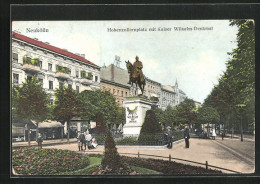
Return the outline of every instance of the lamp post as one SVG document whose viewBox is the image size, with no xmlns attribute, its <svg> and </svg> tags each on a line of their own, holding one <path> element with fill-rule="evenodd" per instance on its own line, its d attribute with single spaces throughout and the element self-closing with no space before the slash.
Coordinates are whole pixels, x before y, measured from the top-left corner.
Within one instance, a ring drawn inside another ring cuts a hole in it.
<svg viewBox="0 0 260 184">
<path fill-rule="evenodd" d="M 240 113 L 240 126 L 241 138 L 241 142 L 243 142 L 243 131 L 242 118 L 242 112 L 243 108 L 247 105 L 243 104 L 238 104 L 236 105 L 239 109 Z"/>
</svg>

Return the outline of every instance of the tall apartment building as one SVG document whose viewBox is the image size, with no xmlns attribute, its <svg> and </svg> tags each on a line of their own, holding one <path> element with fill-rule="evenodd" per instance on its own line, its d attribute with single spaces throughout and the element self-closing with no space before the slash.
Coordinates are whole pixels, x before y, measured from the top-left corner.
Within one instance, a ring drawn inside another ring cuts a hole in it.
<svg viewBox="0 0 260 184">
<path fill-rule="evenodd" d="M 166 109 L 169 104 L 171 106 L 174 107 L 176 103 L 175 104 L 176 98 L 176 93 L 175 93 L 173 88 L 171 86 L 167 85 L 162 85 L 161 90 L 161 100 L 160 98 L 161 105 L 161 109 L 164 110 Z"/>
<path fill-rule="evenodd" d="M 42 42 L 35 38 L 30 38 L 16 32 L 12 32 L 12 85 L 20 85 L 24 82 L 26 78 L 31 78 L 32 76 L 36 76 L 44 89 L 51 95 L 51 104 L 54 99 L 54 90 L 58 88 L 62 84 L 70 86 L 78 92 L 78 93 L 85 90 L 96 89 L 100 89 L 100 67 L 95 64 L 84 58 L 84 55 L 76 54 L 66 51 L 68 50 L 63 49 L 53 46 L 46 42 Z"/>
<path fill-rule="evenodd" d="M 127 97 L 132 96 L 134 92 L 134 89 L 131 89 L 131 87 L 128 83 L 128 79 L 129 79 L 127 71 L 121 68 L 116 66 L 113 64 L 110 65 L 106 67 L 105 66 L 101 68 L 101 80 L 100 84 L 101 90 L 105 90 L 110 92 L 116 99 L 116 101 L 121 107 L 123 104 L 123 100 Z"/>
<path fill-rule="evenodd" d="M 160 109 L 161 103 L 160 104 L 161 89 L 161 85 L 160 83 L 150 79 L 146 77 L 145 80 L 146 80 L 146 84 L 144 90 L 144 95 L 148 97 L 149 98 L 154 97 L 158 98 L 159 102 L 158 100 L 158 106 Z"/>
<path fill-rule="evenodd" d="M 178 84 L 177 79 L 175 85 L 176 86 L 162 85 L 161 90 L 161 98 L 160 104 L 161 102 L 161 107 L 164 111 L 166 109 L 168 105 L 172 106 L 173 107 L 179 104 L 184 101 L 187 96 L 186 95 L 182 90 L 178 88 Z"/>
</svg>

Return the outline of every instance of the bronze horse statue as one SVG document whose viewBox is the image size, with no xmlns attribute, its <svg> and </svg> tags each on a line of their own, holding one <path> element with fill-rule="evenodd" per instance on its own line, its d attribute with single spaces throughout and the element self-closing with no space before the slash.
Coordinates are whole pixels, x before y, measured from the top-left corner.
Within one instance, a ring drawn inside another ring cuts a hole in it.
<svg viewBox="0 0 260 184">
<path fill-rule="evenodd" d="M 136 88 L 137 86 L 138 85 L 142 93 L 143 96 L 144 88 L 146 84 L 145 77 L 142 81 L 140 75 L 137 76 L 139 77 L 132 77 L 133 71 L 133 64 L 128 60 L 127 62 L 125 61 L 128 72 L 130 75 L 130 83 L 132 87 L 133 83 L 135 83 L 136 84 Z"/>
</svg>

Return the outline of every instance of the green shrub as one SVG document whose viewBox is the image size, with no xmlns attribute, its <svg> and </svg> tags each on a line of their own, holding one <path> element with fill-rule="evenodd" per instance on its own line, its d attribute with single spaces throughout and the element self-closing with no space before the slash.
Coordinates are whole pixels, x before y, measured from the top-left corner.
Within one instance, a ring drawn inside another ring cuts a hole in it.
<svg viewBox="0 0 260 184">
<path fill-rule="evenodd" d="M 59 66 L 60 65 L 56 65 L 56 71 L 58 72 L 62 72 L 68 74 L 72 71 L 69 69 L 70 68 Z"/>
<path fill-rule="evenodd" d="M 102 113 L 98 113 L 96 117 L 96 126 L 93 130 L 93 132 L 95 135 L 100 134 L 106 134 L 108 131 L 108 129 L 105 123 L 104 122 L 103 114 Z"/>
<path fill-rule="evenodd" d="M 139 143 L 143 145 L 144 144 L 153 145 L 157 144 L 161 144 L 160 142 L 164 141 L 163 140 L 162 130 L 160 125 L 155 115 L 154 111 L 150 110 L 149 109 L 146 113 L 145 120 L 142 126 L 138 140 Z"/>
<path fill-rule="evenodd" d="M 118 170 L 122 165 L 120 161 L 120 155 L 118 154 L 116 146 L 113 138 L 110 132 L 108 132 L 106 138 L 105 144 L 105 148 L 104 157 L 101 163 L 104 169 L 105 168 L 109 167 L 108 168 L 113 170 L 114 171 Z"/>
<path fill-rule="evenodd" d="M 12 152 L 12 165 L 14 169 L 17 174 L 30 175 L 50 175 L 65 172 L 73 171 L 78 170 L 84 168 L 89 165 L 89 161 L 88 157 L 78 153 L 71 151 L 66 150 L 50 149 L 27 148 L 23 149 L 17 149 Z"/>
</svg>

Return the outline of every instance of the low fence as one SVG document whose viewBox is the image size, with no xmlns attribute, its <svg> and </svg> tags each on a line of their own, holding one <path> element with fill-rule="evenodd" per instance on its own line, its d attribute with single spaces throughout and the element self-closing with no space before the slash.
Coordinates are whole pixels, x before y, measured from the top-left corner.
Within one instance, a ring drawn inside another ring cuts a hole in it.
<svg viewBox="0 0 260 184">
<path fill-rule="evenodd" d="M 159 133 L 161 134 L 142 134 L 137 140 L 136 135 L 129 135 L 126 137 L 125 137 L 121 134 L 118 135 L 118 134 L 113 135 L 116 145 L 150 145 L 159 146 L 164 145 L 167 143 L 167 139 L 163 133 Z M 96 139 L 99 145 L 104 145 L 106 137 L 106 134 L 101 134 L 99 135 L 93 135 Z M 183 131 L 174 131 L 173 133 L 174 139 L 173 137 L 173 142 L 177 141 L 183 138 Z"/>
<path fill-rule="evenodd" d="M 184 162 L 196 164 L 202 166 L 203 166 L 207 169 L 209 169 L 209 167 L 222 170 L 231 172 L 237 174 L 241 174 L 240 172 L 224 168 L 212 165 L 209 165 L 208 161 L 205 161 L 205 163 L 198 162 L 184 159 L 176 158 L 171 156 L 171 155 L 170 153 L 168 157 L 156 155 L 145 154 L 141 154 L 138 152 L 137 154 L 133 153 L 120 153 L 120 155 L 131 155 L 136 157 L 141 158 L 141 156 L 151 157 L 164 159 L 168 159 L 170 163 L 173 160 L 183 161 Z M 103 154 L 103 152 L 97 151 L 91 151 L 91 153 L 94 153 Z"/>
</svg>

